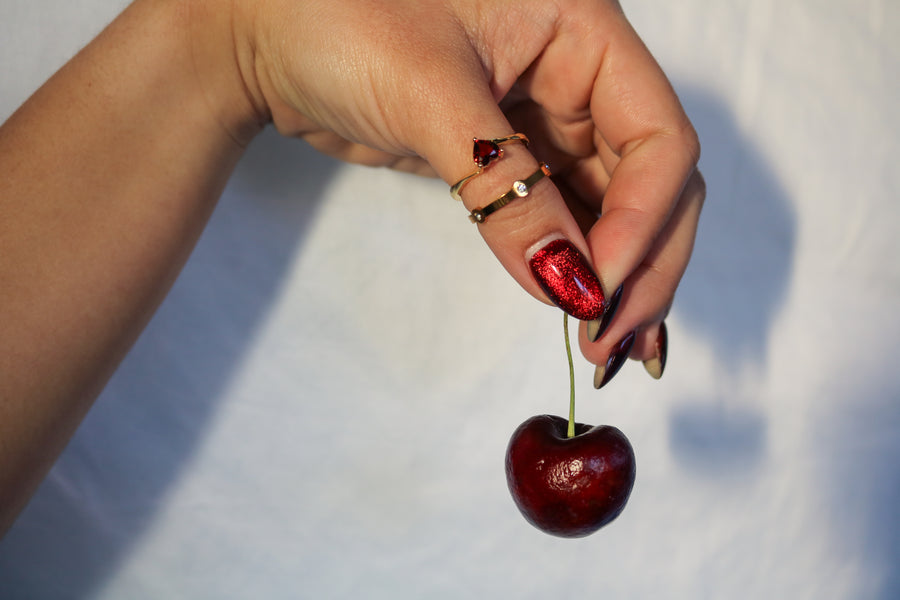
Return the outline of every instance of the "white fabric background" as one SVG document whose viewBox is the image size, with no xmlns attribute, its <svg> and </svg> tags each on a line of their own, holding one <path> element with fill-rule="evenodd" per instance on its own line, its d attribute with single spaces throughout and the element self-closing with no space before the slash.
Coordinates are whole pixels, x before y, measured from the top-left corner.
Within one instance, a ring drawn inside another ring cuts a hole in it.
<svg viewBox="0 0 900 600">
<path fill-rule="evenodd" d="M 900 184 L 900 4 L 891 0 L 685 0 L 677 3 L 628 0 L 625 9 L 672 79 L 701 135 L 709 193 L 695 254 L 670 318 L 670 358 L 665 377 L 657 383 L 631 362 L 602 393 L 591 389 L 591 367 L 578 361 L 579 421 L 615 424 L 633 440 L 639 476 L 630 503 L 617 522 L 584 541 L 559 540 L 534 531 L 516 512 L 504 484 L 503 457 L 508 435 L 528 415 L 565 412 L 568 391 L 559 312 L 531 299 L 502 271 L 442 184 L 383 171 L 343 166 L 269 132 L 252 145 L 178 284 L 17 524 L 0 546 L 0 598 L 527 598 L 595 595 L 608 598 L 851 599 L 900 598 L 900 233 L 898 227 Z M 0 0 L 0 113 L 4 118 L 124 5 L 120 1 Z"/>
</svg>

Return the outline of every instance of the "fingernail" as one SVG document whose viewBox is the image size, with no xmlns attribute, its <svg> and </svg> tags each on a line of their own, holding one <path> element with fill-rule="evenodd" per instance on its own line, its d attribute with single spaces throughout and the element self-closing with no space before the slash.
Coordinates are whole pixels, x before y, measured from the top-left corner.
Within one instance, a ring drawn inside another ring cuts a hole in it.
<svg viewBox="0 0 900 600">
<path fill-rule="evenodd" d="M 655 379 L 659 379 L 662 377 L 665 367 L 667 355 L 667 328 L 664 321 L 659 326 L 659 332 L 655 344 L 655 357 L 649 359 L 643 363 L 646 371 Z"/>
<path fill-rule="evenodd" d="M 620 285 L 606 304 L 603 315 L 599 319 L 595 319 L 587 323 L 587 336 L 590 341 L 594 342 L 601 337 L 608 327 L 612 320 L 618 307 L 622 295 L 623 287 L 624 286 Z"/>
<path fill-rule="evenodd" d="M 635 341 L 635 332 L 632 331 L 613 347 L 605 364 L 597 366 L 594 376 L 594 385 L 595 389 L 599 389 L 606 385 L 617 373 L 624 364 L 632 348 Z"/>
<path fill-rule="evenodd" d="M 603 314 L 606 303 L 600 282 L 586 258 L 571 242 L 563 238 L 556 238 L 539 248 L 529 259 L 529 265 L 537 282 L 550 299 L 565 312 L 580 320 L 588 321 L 600 318 Z"/>
</svg>

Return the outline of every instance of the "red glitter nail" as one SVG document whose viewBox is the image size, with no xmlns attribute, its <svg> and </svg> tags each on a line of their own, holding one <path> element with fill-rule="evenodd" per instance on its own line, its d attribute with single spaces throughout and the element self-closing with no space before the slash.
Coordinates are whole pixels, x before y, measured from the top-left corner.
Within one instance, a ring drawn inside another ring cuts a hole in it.
<svg viewBox="0 0 900 600">
<path fill-rule="evenodd" d="M 600 282 L 586 259 L 572 243 L 565 239 L 555 239 L 534 254 L 529 263 L 536 280 L 550 299 L 565 312 L 580 320 L 594 320 L 604 315 L 605 299 Z"/>
</svg>

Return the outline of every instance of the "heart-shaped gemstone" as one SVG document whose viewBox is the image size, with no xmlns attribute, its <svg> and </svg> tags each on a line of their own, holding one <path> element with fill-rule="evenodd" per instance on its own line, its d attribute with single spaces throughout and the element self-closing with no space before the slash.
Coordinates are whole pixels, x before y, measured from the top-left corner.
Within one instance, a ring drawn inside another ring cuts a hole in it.
<svg viewBox="0 0 900 600">
<path fill-rule="evenodd" d="M 485 168 L 493 161 L 501 157 L 502 151 L 499 145 L 495 141 L 488 140 L 474 139 L 473 158 L 476 165 L 480 168 Z"/>
</svg>

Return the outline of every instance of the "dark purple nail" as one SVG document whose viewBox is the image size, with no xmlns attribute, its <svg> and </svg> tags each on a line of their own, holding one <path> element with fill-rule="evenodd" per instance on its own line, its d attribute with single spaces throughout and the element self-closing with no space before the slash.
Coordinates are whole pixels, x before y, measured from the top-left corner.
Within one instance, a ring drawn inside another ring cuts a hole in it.
<svg viewBox="0 0 900 600">
<path fill-rule="evenodd" d="M 614 317 L 622 296 L 623 288 L 621 284 L 608 301 L 603 314 L 600 318 L 588 322 L 587 327 L 587 331 L 588 339 L 592 342 L 597 341 L 607 329 Z"/>
<path fill-rule="evenodd" d="M 644 362 L 644 366 L 648 373 L 655 379 L 660 379 L 665 369 L 667 354 L 667 341 L 668 337 L 665 322 L 661 322 L 659 332 L 655 344 L 655 357 Z"/>
<path fill-rule="evenodd" d="M 606 385 L 617 373 L 623 366 L 635 342 L 635 332 L 632 331 L 616 344 L 611 351 L 605 365 L 599 365 L 595 371 L 594 388 L 599 389 Z"/>
</svg>

